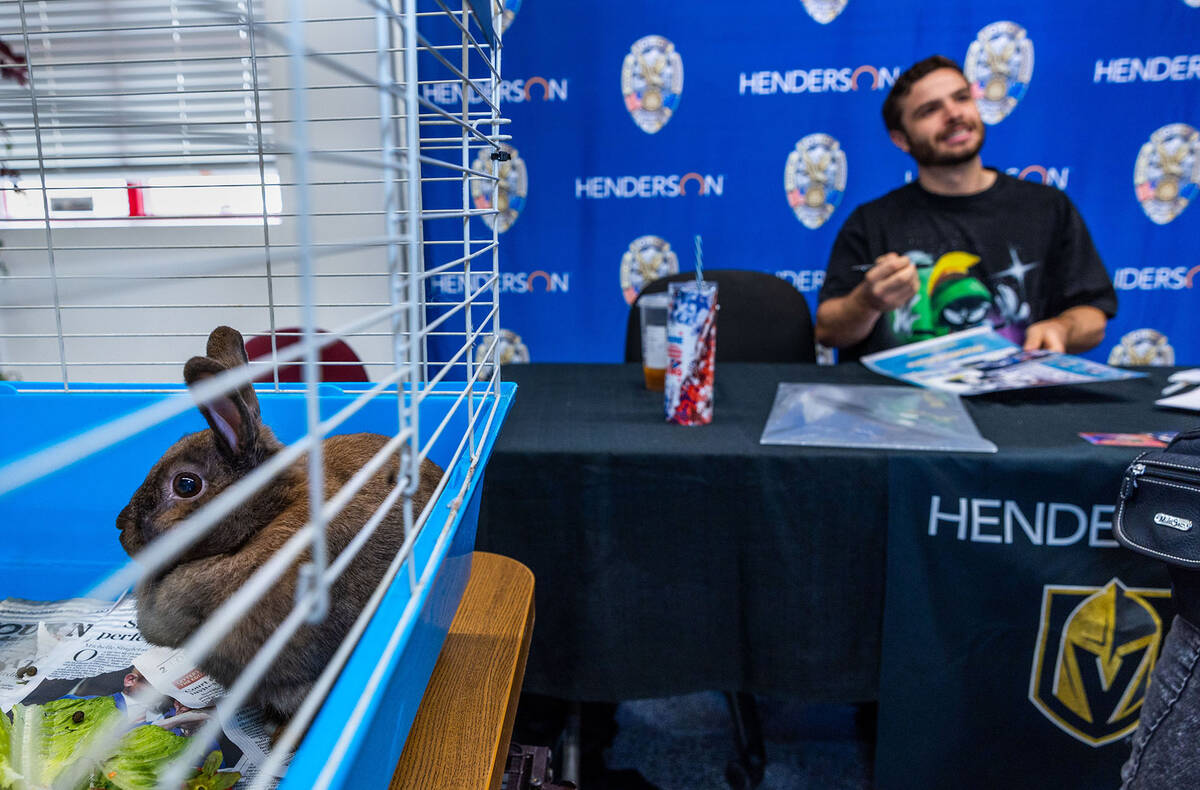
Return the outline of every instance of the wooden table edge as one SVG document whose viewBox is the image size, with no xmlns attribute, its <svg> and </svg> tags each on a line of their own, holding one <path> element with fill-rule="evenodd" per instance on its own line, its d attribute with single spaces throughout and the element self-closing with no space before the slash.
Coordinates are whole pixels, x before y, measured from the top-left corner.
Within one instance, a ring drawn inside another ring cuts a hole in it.
<svg viewBox="0 0 1200 790">
<path fill-rule="evenodd" d="M 495 790 L 500 788 L 531 640 L 534 617 L 533 574 L 517 560 L 485 552 L 473 552 L 471 574 L 389 786 L 389 790 L 452 788 L 456 790 Z"/>
</svg>

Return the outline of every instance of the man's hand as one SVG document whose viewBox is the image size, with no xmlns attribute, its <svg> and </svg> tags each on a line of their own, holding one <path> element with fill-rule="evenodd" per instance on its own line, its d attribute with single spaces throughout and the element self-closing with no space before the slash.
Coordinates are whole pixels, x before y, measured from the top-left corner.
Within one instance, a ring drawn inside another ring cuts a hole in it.
<svg viewBox="0 0 1200 790">
<path fill-rule="evenodd" d="M 1031 324 L 1027 327 L 1024 350 L 1034 350 L 1043 349 L 1058 352 L 1065 352 L 1068 335 L 1068 329 L 1056 317 Z"/>
<path fill-rule="evenodd" d="M 907 257 L 890 252 L 877 258 L 875 263 L 865 274 L 863 283 L 859 286 L 860 296 L 867 307 L 879 313 L 884 313 L 905 305 L 919 290 L 919 279 L 915 265 Z"/>
<path fill-rule="evenodd" d="M 1103 340 L 1107 317 L 1101 310 L 1091 306 L 1078 306 L 1064 311 L 1057 316 L 1029 325 L 1026 331 L 1025 350 L 1044 349 L 1057 352 L 1080 353 L 1092 349 Z"/>
<path fill-rule="evenodd" d="M 919 289 L 919 278 L 915 265 L 905 256 L 890 252 L 877 258 L 864 275 L 864 280 L 845 296 L 828 299 L 819 306 L 816 319 L 815 334 L 818 342 L 830 348 L 842 348 L 859 342 L 868 336 L 882 314 L 905 305 Z"/>
</svg>

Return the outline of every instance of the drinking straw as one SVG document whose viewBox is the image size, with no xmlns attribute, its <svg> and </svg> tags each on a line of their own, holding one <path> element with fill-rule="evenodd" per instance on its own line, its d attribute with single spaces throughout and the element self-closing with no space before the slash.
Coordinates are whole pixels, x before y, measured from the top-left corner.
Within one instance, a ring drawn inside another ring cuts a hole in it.
<svg viewBox="0 0 1200 790">
<path fill-rule="evenodd" d="M 702 245 L 702 241 L 701 237 L 698 233 L 694 238 L 695 242 L 695 256 L 696 260 L 695 264 L 696 274 L 696 279 L 698 284 L 703 282 L 702 273 L 703 262 Z"/>
</svg>

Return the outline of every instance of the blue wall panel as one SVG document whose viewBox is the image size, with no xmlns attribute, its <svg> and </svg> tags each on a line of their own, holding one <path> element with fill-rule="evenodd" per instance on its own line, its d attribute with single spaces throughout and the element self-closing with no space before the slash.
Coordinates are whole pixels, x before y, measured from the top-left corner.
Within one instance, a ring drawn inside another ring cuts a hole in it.
<svg viewBox="0 0 1200 790">
<path fill-rule="evenodd" d="M 980 32 L 992 25 L 1024 32 L 1032 46 L 1032 74 L 1018 103 L 1004 119 L 987 127 L 984 164 L 1064 189 L 1078 205 L 1117 286 L 1121 305 L 1104 343 L 1087 357 L 1118 362 L 1200 364 L 1198 301 L 1200 208 L 1187 208 L 1168 222 L 1152 222 L 1135 191 L 1135 162 L 1155 131 L 1178 124 L 1151 153 L 1142 199 L 1168 195 L 1161 183 L 1174 169 L 1178 194 L 1195 198 L 1200 171 L 1200 13 L 1196 0 L 1152 0 L 1147 3 L 1086 3 L 1081 0 L 984 2 L 850 0 L 828 23 L 817 22 L 818 6 L 835 7 L 835 2 L 673 3 L 625 0 L 585 4 L 507 0 L 516 13 L 504 34 L 502 112 L 510 118 L 516 166 L 525 170 L 526 195 L 508 194 L 520 211 L 501 236 L 502 324 L 530 361 L 619 361 L 628 306 L 621 267 L 638 253 L 645 267 L 694 268 L 693 236 L 702 234 L 706 267 L 758 269 L 778 274 L 794 283 L 814 304 L 833 236 L 853 208 L 916 175 L 913 161 L 890 144 L 880 120 L 879 109 L 894 74 L 919 58 L 938 51 L 962 63 Z M 808 228 L 793 211 L 784 188 L 788 156 L 803 139 L 835 141 L 845 157 L 844 190 L 832 178 L 825 191 L 832 213 L 824 223 Z M 664 86 L 662 103 L 676 110 L 653 134 L 636 125 L 623 92 L 622 69 L 629 55 L 635 73 L 655 69 L 661 48 L 643 54 L 645 68 L 631 49 L 650 36 L 665 38 L 678 56 L 658 76 L 682 72 L 682 89 Z M 426 98 L 447 106 L 459 97 L 430 86 Z M 431 292 L 457 287 L 451 277 L 432 281 Z M 639 285 L 637 270 L 626 267 L 626 279 Z"/>
</svg>

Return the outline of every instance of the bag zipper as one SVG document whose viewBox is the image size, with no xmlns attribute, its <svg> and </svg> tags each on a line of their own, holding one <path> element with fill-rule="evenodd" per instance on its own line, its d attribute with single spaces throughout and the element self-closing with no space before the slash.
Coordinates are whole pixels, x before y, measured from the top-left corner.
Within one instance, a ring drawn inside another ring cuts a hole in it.
<svg viewBox="0 0 1200 790">
<path fill-rule="evenodd" d="M 1169 481 L 1200 488 L 1200 469 L 1194 470 L 1192 476 L 1175 470 L 1176 465 L 1166 465 L 1150 461 L 1141 461 L 1133 463 L 1129 468 L 1122 495 L 1127 496 L 1139 486 L 1138 479 L 1147 475 L 1148 466 L 1154 467 L 1151 476 Z"/>
</svg>

